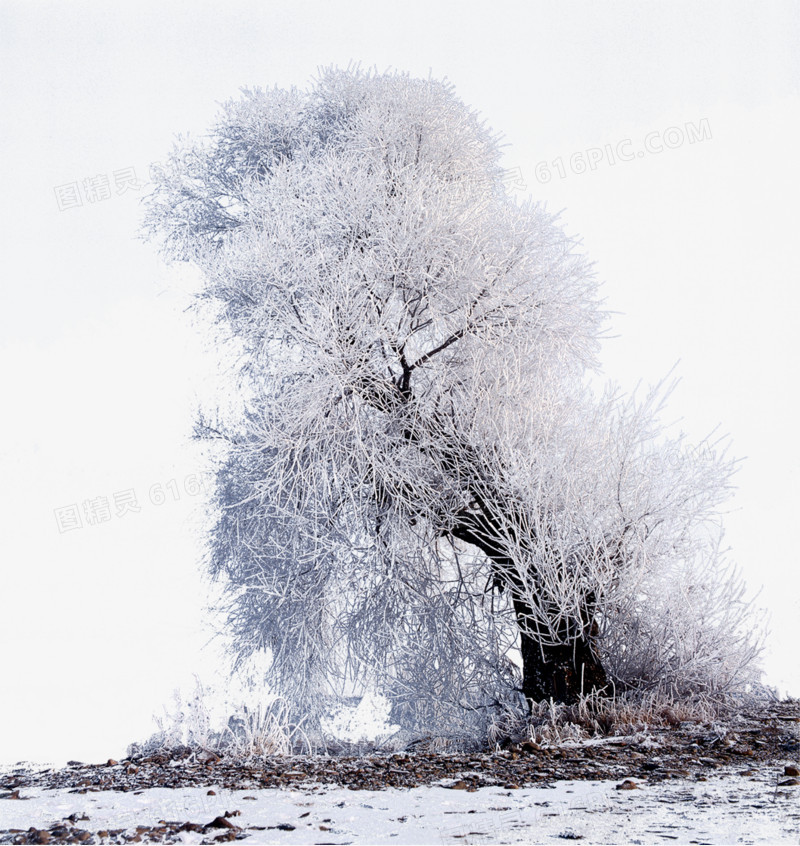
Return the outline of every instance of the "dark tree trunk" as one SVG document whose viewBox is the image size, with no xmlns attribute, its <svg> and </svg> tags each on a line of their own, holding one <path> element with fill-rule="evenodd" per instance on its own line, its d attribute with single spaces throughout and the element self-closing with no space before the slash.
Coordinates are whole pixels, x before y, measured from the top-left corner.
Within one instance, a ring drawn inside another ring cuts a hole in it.
<svg viewBox="0 0 800 846">
<path fill-rule="evenodd" d="M 520 641 L 523 670 L 523 694 L 528 702 L 537 703 L 543 700 L 552 700 L 566 704 L 572 704 L 578 701 L 580 696 L 604 688 L 608 681 L 606 673 L 595 653 L 590 636 L 576 638 L 570 643 L 558 645 L 544 645 L 529 631 L 525 621 L 530 618 L 527 611 L 518 599 L 514 604 L 520 633 Z"/>
<path fill-rule="evenodd" d="M 582 695 L 604 688 L 608 681 L 607 675 L 595 651 L 593 642 L 597 632 L 597 624 L 593 622 L 590 608 L 585 609 L 584 620 L 576 622 L 574 634 L 565 630 L 562 644 L 547 645 L 544 638 L 536 636 L 534 618 L 513 565 L 503 553 L 497 539 L 502 536 L 500 532 L 492 533 L 492 519 L 484 514 L 483 519 L 464 516 L 452 531 L 453 535 L 480 548 L 493 563 L 495 571 L 495 585 L 501 590 L 508 590 L 511 595 L 520 636 L 520 644 L 523 669 L 523 694 L 529 704 L 551 699 L 566 704 L 576 703 Z"/>
</svg>

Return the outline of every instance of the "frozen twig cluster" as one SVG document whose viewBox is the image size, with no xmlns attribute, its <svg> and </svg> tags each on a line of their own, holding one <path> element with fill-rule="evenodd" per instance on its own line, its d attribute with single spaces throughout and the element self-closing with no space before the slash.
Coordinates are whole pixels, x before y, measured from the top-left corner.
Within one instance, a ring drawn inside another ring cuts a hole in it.
<svg viewBox="0 0 800 846">
<path fill-rule="evenodd" d="M 178 144 L 151 198 L 145 230 L 161 239 L 166 256 L 197 263 L 206 279 L 201 297 L 239 346 L 239 388 L 246 408 L 238 418 L 198 422 L 198 436 L 219 441 L 215 523 L 208 539 L 211 575 L 226 580 L 235 653 L 241 661 L 258 649 L 271 652 L 271 682 L 303 713 L 320 713 L 333 701 L 360 691 L 380 689 L 394 702 L 393 719 L 408 727 L 445 725 L 467 734 L 487 728 L 493 710 L 553 696 L 570 701 L 594 688 L 665 683 L 674 691 L 736 687 L 758 648 L 747 626 L 740 588 L 720 557 L 717 509 L 727 494 L 734 464 L 716 444 L 694 447 L 666 437 L 657 418 L 667 391 L 658 389 L 642 400 L 589 391 L 585 376 L 595 365 L 603 316 L 590 266 L 552 216 L 533 202 L 516 203 L 503 189 L 497 140 L 445 83 L 394 74 L 328 70 L 309 91 L 255 90 L 228 104 L 206 142 Z"/>
</svg>

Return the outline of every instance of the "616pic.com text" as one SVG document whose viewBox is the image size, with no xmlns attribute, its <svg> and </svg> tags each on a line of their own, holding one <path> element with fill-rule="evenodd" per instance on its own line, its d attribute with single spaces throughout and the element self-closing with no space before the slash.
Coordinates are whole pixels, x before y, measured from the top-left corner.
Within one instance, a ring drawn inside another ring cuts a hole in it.
<svg viewBox="0 0 800 846">
<path fill-rule="evenodd" d="M 681 147 L 686 143 L 692 144 L 713 139 L 708 119 L 704 118 L 697 123 L 687 122 L 683 127 L 671 126 L 661 131 L 648 132 L 637 150 L 631 138 L 625 138 L 613 144 L 606 144 L 601 147 L 592 147 L 582 151 L 575 152 L 565 158 L 559 156 L 551 161 L 539 161 L 535 168 L 535 178 L 541 185 L 551 181 L 554 175 L 564 180 L 570 174 L 578 175 L 596 170 L 601 163 L 613 166 L 620 162 L 629 162 L 648 155 L 658 154 Z"/>
</svg>

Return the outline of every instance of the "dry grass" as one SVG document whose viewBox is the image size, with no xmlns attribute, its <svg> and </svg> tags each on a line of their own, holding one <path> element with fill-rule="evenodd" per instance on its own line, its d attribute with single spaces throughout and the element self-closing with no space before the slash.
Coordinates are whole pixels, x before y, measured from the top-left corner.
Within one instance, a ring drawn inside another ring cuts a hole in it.
<svg viewBox="0 0 800 846">
<path fill-rule="evenodd" d="M 266 705 L 257 705 L 254 711 L 243 704 L 230 720 L 227 727 L 217 743 L 217 751 L 244 761 L 265 756 L 282 755 L 286 756 L 299 753 L 312 754 L 317 750 L 310 740 L 301 723 L 292 722 L 288 703 L 283 698 L 278 698 Z"/>
<path fill-rule="evenodd" d="M 143 755 L 161 754 L 178 755 L 211 753 L 244 762 L 269 756 L 314 755 L 365 755 L 377 752 L 405 750 L 438 754 L 457 753 L 489 745 L 496 747 L 528 741 L 541 746 L 552 746 L 598 738 L 655 733 L 692 724 L 717 725 L 724 731 L 725 722 L 746 707 L 749 701 L 700 696 L 679 698 L 661 691 L 629 692 L 609 697 L 594 694 L 582 696 L 577 704 L 569 705 L 544 701 L 534 705 L 529 714 L 520 709 L 506 709 L 487 721 L 484 737 L 425 736 L 401 731 L 375 742 L 363 740 L 356 743 L 332 737 L 317 724 L 309 725 L 293 717 L 287 700 L 277 697 L 251 704 L 225 702 L 225 710 L 214 713 L 212 691 L 202 685 L 198 679 L 193 697 L 184 704 L 175 692 L 175 708 L 163 718 L 154 717 L 159 731 L 142 745 L 136 744 L 129 748 Z M 754 693 L 765 702 L 769 689 Z"/>
<path fill-rule="evenodd" d="M 174 706 L 171 712 L 164 708 L 165 717 L 153 716 L 159 730 L 143 744 L 133 744 L 128 751 L 134 749 L 141 754 L 212 754 L 234 758 L 243 762 L 265 756 L 301 754 L 315 754 L 319 747 L 309 739 L 302 722 L 293 720 L 288 702 L 279 696 L 255 703 L 240 702 L 233 704 L 228 700 L 214 705 L 215 692 L 196 677 L 195 692 L 188 702 L 183 702 L 179 691 L 174 692 Z"/>
<path fill-rule="evenodd" d="M 571 705 L 543 701 L 533 706 L 530 715 L 509 714 L 491 724 L 488 739 L 493 745 L 527 740 L 543 746 L 603 737 L 637 734 L 678 727 L 683 723 L 708 723 L 723 717 L 728 707 L 723 703 L 699 696 L 688 699 L 679 700 L 658 692 L 607 697 L 594 694 L 582 696 L 578 703 Z"/>
</svg>

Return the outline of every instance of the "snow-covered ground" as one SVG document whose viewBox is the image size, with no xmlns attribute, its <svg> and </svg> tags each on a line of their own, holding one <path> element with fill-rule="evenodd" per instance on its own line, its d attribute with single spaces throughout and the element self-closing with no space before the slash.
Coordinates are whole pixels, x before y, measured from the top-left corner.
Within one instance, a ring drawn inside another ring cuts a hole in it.
<svg viewBox="0 0 800 846">
<path fill-rule="evenodd" d="M 751 777 L 729 770 L 716 772 L 705 781 L 671 780 L 620 791 L 614 781 L 566 781 L 547 786 L 514 790 L 486 787 L 470 792 L 439 786 L 363 791 L 307 785 L 284 789 L 227 790 L 222 788 L 147 789 L 137 793 L 107 792 L 71 793 L 64 789 L 21 788 L 21 799 L 0 801 L 0 829 L 45 829 L 73 814 L 87 817 L 76 824 L 89 832 L 156 825 L 161 821 L 188 821 L 205 824 L 229 812 L 230 822 L 249 832 L 245 842 L 285 844 L 351 843 L 400 844 L 552 843 L 579 838 L 586 843 L 800 843 L 800 804 L 796 787 L 781 787 L 767 775 Z M 185 843 L 210 842 L 213 835 L 183 830 L 178 837 Z"/>
</svg>

